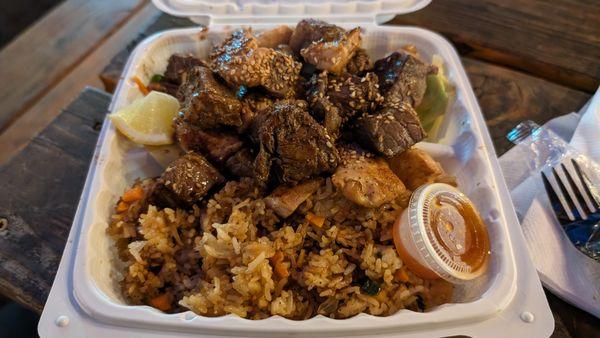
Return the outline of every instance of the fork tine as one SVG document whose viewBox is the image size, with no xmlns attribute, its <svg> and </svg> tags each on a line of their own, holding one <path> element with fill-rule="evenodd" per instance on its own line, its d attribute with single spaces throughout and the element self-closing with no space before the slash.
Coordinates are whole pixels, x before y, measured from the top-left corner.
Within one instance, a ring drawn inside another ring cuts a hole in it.
<svg viewBox="0 0 600 338">
<path fill-rule="evenodd" d="M 591 182 L 591 181 L 587 175 L 581 168 L 579 164 L 576 160 L 572 158 L 571 161 L 580 180 L 581 181 L 584 188 L 590 198 L 593 205 L 597 211 L 599 207 L 600 208 L 599 200 L 598 195 L 591 191 L 590 187 L 593 186 Z"/>
<path fill-rule="evenodd" d="M 594 210 L 590 209 L 589 205 L 586 202 L 582 192 L 579 185 L 577 185 L 564 163 L 561 163 L 560 165 L 562 169 L 576 199 L 580 206 L 582 211 L 588 214 L 592 213 Z"/>
<path fill-rule="evenodd" d="M 574 218 L 573 220 L 578 220 L 582 218 L 579 211 L 576 206 L 564 183 L 555 168 L 553 166 L 552 171 L 553 175 L 558 185 L 558 187 L 566 203 Z M 556 193 L 559 194 L 558 190 Z"/>
<path fill-rule="evenodd" d="M 550 201 L 551 206 L 560 223 L 563 224 L 572 222 L 565 209 L 558 196 L 554 190 L 547 177 L 545 173 L 541 171 L 541 174 L 545 190 Z"/>
</svg>

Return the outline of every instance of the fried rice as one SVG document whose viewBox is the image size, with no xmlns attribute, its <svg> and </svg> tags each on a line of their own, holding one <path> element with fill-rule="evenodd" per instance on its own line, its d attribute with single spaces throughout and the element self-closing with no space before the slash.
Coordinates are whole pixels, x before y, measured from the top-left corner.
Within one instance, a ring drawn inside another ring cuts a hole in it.
<svg viewBox="0 0 600 338">
<path fill-rule="evenodd" d="M 261 319 L 276 315 L 296 320 L 307 319 L 320 314 L 331 318 L 348 318 L 363 312 L 379 316 L 388 316 L 402 309 L 424 311 L 439 304 L 449 302 L 452 294 L 452 285 L 442 280 L 425 280 L 416 276 L 404 266 L 396 251 L 390 233 L 391 226 L 407 205 L 411 191 L 402 194 L 393 201 L 374 208 L 361 207 L 346 199 L 327 178 L 321 182 L 321 186 L 289 217 L 282 220 L 265 203 L 262 190 L 254 185 L 250 179 L 229 182 L 210 199 L 187 210 L 156 207 L 149 198 L 154 185 L 154 179 L 135 182 L 134 187 L 144 192 L 138 199 L 125 205 L 119 204 L 108 228 L 109 235 L 114 239 L 120 259 L 127 264 L 121 286 L 127 302 L 137 305 L 147 304 L 169 313 L 191 310 L 201 316 L 219 316 L 230 314 L 252 319 Z M 316 217 L 323 222 L 311 221 Z"/>
</svg>

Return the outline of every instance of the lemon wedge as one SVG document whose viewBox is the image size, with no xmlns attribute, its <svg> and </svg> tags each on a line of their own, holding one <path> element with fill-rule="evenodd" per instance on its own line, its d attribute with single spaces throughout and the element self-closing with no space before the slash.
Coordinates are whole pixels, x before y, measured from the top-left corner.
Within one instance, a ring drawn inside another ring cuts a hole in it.
<svg viewBox="0 0 600 338">
<path fill-rule="evenodd" d="M 152 91 L 145 97 L 135 100 L 134 102 L 112 114 L 109 117 L 119 131 L 135 143 L 146 145 L 164 145 L 173 143 L 173 137 L 174 131 L 173 124 L 173 120 L 177 115 L 180 108 L 179 102 L 175 97 L 156 91 Z"/>
</svg>

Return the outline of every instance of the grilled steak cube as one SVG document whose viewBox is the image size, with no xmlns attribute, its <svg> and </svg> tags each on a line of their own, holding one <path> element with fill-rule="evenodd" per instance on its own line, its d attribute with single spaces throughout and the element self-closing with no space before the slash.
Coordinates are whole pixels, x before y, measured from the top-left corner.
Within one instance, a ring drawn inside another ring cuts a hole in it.
<svg viewBox="0 0 600 338">
<path fill-rule="evenodd" d="M 437 67 L 424 63 L 412 55 L 405 53 L 394 52 L 388 56 L 375 62 L 374 71 L 378 76 L 379 80 L 380 89 L 387 99 L 391 97 L 401 101 L 407 100 L 414 107 L 419 105 L 425 93 L 427 85 L 426 80 L 427 75 L 437 73 Z"/>
<path fill-rule="evenodd" d="M 342 125 L 345 120 L 344 115 L 340 108 L 327 97 L 328 87 L 328 76 L 327 72 L 321 72 L 323 73 L 313 75 L 308 83 L 307 98 L 314 116 L 320 121 L 330 135 L 335 141 L 339 136 Z"/>
<path fill-rule="evenodd" d="M 186 55 L 172 54 L 168 61 L 167 68 L 164 74 L 164 79 L 172 84 L 179 85 L 184 82 L 187 77 L 187 75 L 195 66 L 199 66 L 204 65 L 203 61 L 197 58 L 190 55 Z"/>
<path fill-rule="evenodd" d="M 294 96 L 298 83 L 301 63 L 297 62 L 289 55 L 270 48 L 259 47 L 259 43 L 250 30 L 237 30 L 221 44 L 215 47 L 210 56 L 213 69 L 232 86 L 236 87 L 240 86 L 253 87 L 262 86 L 275 96 L 283 98 Z"/>
<path fill-rule="evenodd" d="M 380 94 L 378 88 L 378 77 L 373 73 L 368 73 L 363 77 L 350 74 L 346 74 L 337 76 L 323 71 L 321 74 L 313 76 L 309 82 L 308 99 L 310 104 L 319 99 L 326 99 L 339 109 L 344 119 L 347 120 L 358 114 L 374 110 L 374 109 L 385 100 Z"/>
<path fill-rule="evenodd" d="M 190 206 L 199 201 L 214 187 L 224 182 L 224 177 L 201 155 L 194 152 L 189 152 L 184 155 L 169 165 L 158 181 L 162 188 L 158 190 L 162 196 L 159 197 L 163 202 L 174 201 L 176 205 L 179 204 Z"/>
<path fill-rule="evenodd" d="M 295 57 L 294 51 L 291 48 L 288 44 L 280 44 L 274 48 L 275 50 L 284 54 L 291 56 L 291 57 Z"/>
<path fill-rule="evenodd" d="M 372 70 L 373 66 L 373 62 L 371 60 L 369 56 L 364 49 L 358 48 L 355 53 L 355 54 L 349 61 L 346 66 L 346 71 L 351 74 L 362 76 L 367 72 Z"/>
<path fill-rule="evenodd" d="M 199 126 L 193 125 L 186 120 L 182 118 L 176 118 L 174 122 L 175 135 L 175 139 L 182 149 L 186 151 L 199 151 L 202 145 L 200 144 L 201 140 L 198 135 L 202 130 Z"/>
<path fill-rule="evenodd" d="M 232 133 L 223 131 L 204 131 L 197 127 L 184 122 L 176 124 L 176 136 L 180 145 L 184 150 L 188 151 L 192 150 L 203 154 L 213 163 L 220 165 L 224 164 L 227 159 L 243 147 L 243 143 L 239 137 Z"/>
<path fill-rule="evenodd" d="M 356 28 L 349 31 L 346 31 L 340 27 L 319 20 L 311 19 L 305 19 L 298 23 L 290 39 L 290 47 L 296 52 L 301 54 L 305 61 L 314 65 L 319 69 L 329 71 L 335 73 L 340 73 L 344 70 L 346 65 L 354 55 L 361 43 L 360 28 Z"/>
<path fill-rule="evenodd" d="M 183 101 L 183 97 L 179 96 L 179 87 L 187 78 L 189 72 L 193 67 L 204 64 L 202 63 L 204 62 L 190 55 L 184 55 L 172 54 L 168 61 L 167 68 L 163 76 L 158 79 L 160 80 L 154 80 L 148 84 L 148 90 L 163 92 L 172 96 L 177 97 L 181 101 Z"/>
<path fill-rule="evenodd" d="M 184 82 L 187 75 L 194 67 L 199 66 L 206 66 L 204 62 L 196 57 L 189 55 L 172 54 L 168 61 L 166 70 L 164 74 L 164 79 L 172 83 L 176 84 L 180 84 Z"/>
<path fill-rule="evenodd" d="M 149 91 L 156 91 L 165 93 L 170 95 L 174 97 L 177 97 L 179 87 L 180 86 L 164 80 L 162 80 L 158 82 L 152 82 L 147 85 Z"/>
<path fill-rule="evenodd" d="M 231 156 L 226 162 L 226 167 L 231 174 L 238 177 L 254 177 L 254 159 L 249 149 L 247 148 L 243 148 Z"/>
<path fill-rule="evenodd" d="M 339 135 L 341 126 L 356 115 L 374 110 L 383 101 L 383 97 L 379 93 L 377 76 L 373 73 L 369 73 L 362 77 L 350 74 L 346 74 L 338 76 L 322 72 L 321 74 L 313 76 L 309 83 L 308 98 L 312 111 L 323 124 L 329 133 L 336 139 Z"/>
<path fill-rule="evenodd" d="M 298 90 L 300 77 L 301 63 L 294 60 L 293 57 L 286 53 L 270 49 L 262 49 L 256 53 L 268 62 L 269 73 L 267 73 L 262 82 L 262 86 L 273 95 L 280 98 L 291 98 L 295 96 Z"/>
<path fill-rule="evenodd" d="M 355 122 L 354 129 L 360 143 L 364 146 L 384 156 L 390 157 L 400 153 L 406 150 L 418 142 L 425 138 L 426 134 L 421 125 L 417 114 L 408 102 L 390 102 L 380 111 L 376 114 L 366 114 L 358 118 Z"/>
<path fill-rule="evenodd" d="M 343 36 L 345 32 L 344 28 L 316 19 L 304 19 L 297 24 L 290 38 L 289 45 L 295 52 L 300 53 L 301 50 L 309 46 L 310 44 L 321 41 L 333 41 Z"/>
<path fill-rule="evenodd" d="M 303 101 L 283 100 L 276 103 L 268 110 L 254 120 L 253 135 L 254 139 L 260 146 L 259 152 L 255 160 L 255 169 L 258 178 L 264 181 L 268 179 L 270 172 L 274 172 L 281 182 L 290 183 L 295 183 L 307 178 L 324 173 L 332 172 L 337 165 L 339 157 L 332 138 L 328 135 L 327 131 L 314 120 L 307 112 L 307 104 Z"/>
<path fill-rule="evenodd" d="M 338 139 L 341 132 L 342 126 L 345 121 L 343 114 L 340 109 L 329 100 L 325 98 L 318 97 L 311 99 L 311 105 L 312 111 L 314 115 L 321 123 L 327 131 L 334 141 Z"/>
<path fill-rule="evenodd" d="M 181 85 L 180 90 L 181 97 L 185 98 L 182 108 L 185 120 L 204 129 L 214 128 L 220 126 L 228 126 L 239 127 L 242 125 L 241 112 L 242 107 L 241 102 L 237 99 L 235 94 L 228 88 L 217 81 L 209 69 L 201 66 L 197 66 L 191 70 L 186 82 Z"/>
<path fill-rule="evenodd" d="M 243 143 L 239 137 L 232 133 L 219 131 L 204 131 L 198 134 L 203 145 L 202 149 L 208 158 L 215 163 L 222 164 L 230 157 L 243 147 Z"/>
</svg>

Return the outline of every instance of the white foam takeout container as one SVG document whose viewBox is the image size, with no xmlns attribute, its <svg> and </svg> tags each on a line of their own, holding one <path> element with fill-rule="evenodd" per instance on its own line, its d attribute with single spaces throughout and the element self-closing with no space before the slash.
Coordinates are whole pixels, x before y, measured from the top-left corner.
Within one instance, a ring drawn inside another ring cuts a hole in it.
<svg viewBox="0 0 600 338">
<path fill-rule="evenodd" d="M 476 205 L 489 228 L 491 244 L 491 261 L 488 273 L 473 282 L 457 287 L 453 301 L 424 313 L 402 310 L 389 317 L 376 317 L 364 313 L 348 319 L 336 320 L 320 316 L 302 321 L 293 321 L 278 316 L 256 321 L 244 319 L 231 315 L 215 318 L 198 316 L 191 312 L 166 314 L 148 306 L 130 306 L 125 303 L 119 289 L 120 269 L 113 244 L 105 232 L 114 205 L 122 193 L 136 178 L 159 175 L 161 167 L 145 149 L 132 143 L 119 134 L 107 119 L 104 123 L 57 275 L 37 329 L 42 337 L 125 337 L 145 335 L 151 337 L 228 336 L 328 336 L 435 337 L 457 335 L 480 337 L 547 337 L 553 332 L 554 322 L 535 269 L 530 259 L 482 114 L 455 49 L 442 37 L 432 32 L 414 27 L 380 26 L 375 22 L 389 17 L 390 13 L 408 12 L 425 6 L 429 1 L 334 1 L 318 4 L 314 1 L 301 2 L 302 7 L 290 0 L 275 4 L 270 0 L 255 0 L 247 7 L 239 7 L 241 0 L 234 1 L 154 0 L 160 8 L 174 14 L 187 10 L 196 21 L 212 22 L 206 32 L 199 28 L 170 30 L 153 35 L 142 42 L 131 54 L 109 109 L 114 112 L 142 95 L 130 79 L 135 75 L 147 82 L 153 74 L 165 71 L 168 57 L 174 53 L 191 53 L 204 58 L 214 43 L 219 41 L 234 28 L 250 24 L 257 31 L 276 27 L 275 22 L 287 22 L 292 26 L 303 17 L 319 17 L 348 28 L 360 25 L 363 29 L 363 45 L 374 59 L 381 58 L 407 44 L 414 44 L 425 60 L 430 61 L 434 54 L 443 58 L 446 75 L 456 88 L 456 97 L 448 111 L 438 142 L 418 144 L 441 162 L 445 169 L 458 178 L 459 187 Z"/>
</svg>

